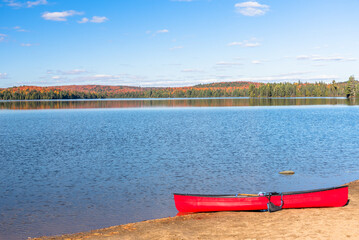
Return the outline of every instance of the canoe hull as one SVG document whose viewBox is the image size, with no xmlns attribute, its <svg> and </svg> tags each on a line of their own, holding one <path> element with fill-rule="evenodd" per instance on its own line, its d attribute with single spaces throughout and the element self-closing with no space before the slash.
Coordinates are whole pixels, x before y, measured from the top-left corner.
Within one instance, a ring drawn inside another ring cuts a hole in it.
<svg viewBox="0 0 359 240">
<path fill-rule="evenodd" d="M 243 196 L 238 197 L 234 195 L 203 195 L 181 194 L 174 194 L 174 198 L 176 207 L 179 212 L 202 212 L 225 211 L 242 211 L 265 210 L 267 209 L 268 198 L 264 196 L 242 197 Z M 308 191 L 292 192 L 283 193 L 283 209 L 294 208 L 305 208 L 328 207 L 341 207 L 348 203 L 348 186 L 341 186 L 339 187 Z M 270 201 L 276 205 L 281 205 L 281 195 L 271 196 Z"/>
</svg>

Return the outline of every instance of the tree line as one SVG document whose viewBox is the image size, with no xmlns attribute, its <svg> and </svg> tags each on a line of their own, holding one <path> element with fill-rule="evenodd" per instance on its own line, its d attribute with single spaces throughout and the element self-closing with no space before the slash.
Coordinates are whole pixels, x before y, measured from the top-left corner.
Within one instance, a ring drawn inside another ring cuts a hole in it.
<svg viewBox="0 0 359 240">
<path fill-rule="evenodd" d="M 338 83 L 333 80 L 331 83 L 318 82 L 314 83 L 304 83 L 300 82 L 291 83 L 287 82 L 283 83 L 254 83 L 232 82 L 207 84 L 190 87 L 166 88 L 141 88 L 121 89 L 121 91 L 108 91 L 101 89 L 93 91 L 80 91 L 66 90 L 54 87 L 51 88 L 47 87 L 15 87 L 0 90 L 0 100 L 26 100 L 49 99 L 90 99 L 113 98 L 185 98 L 228 97 L 320 97 L 345 97 L 350 98 L 359 96 L 359 88 L 358 83 L 352 75 L 347 82 Z"/>
</svg>

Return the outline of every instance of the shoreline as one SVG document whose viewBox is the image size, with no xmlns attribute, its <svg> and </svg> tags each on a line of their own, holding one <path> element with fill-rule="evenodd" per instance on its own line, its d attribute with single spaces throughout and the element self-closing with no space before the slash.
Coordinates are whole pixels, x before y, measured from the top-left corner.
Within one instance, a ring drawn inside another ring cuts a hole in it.
<svg viewBox="0 0 359 240">
<path fill-rule="evenodd" d="M 338 239 L 353 238 L 359 235 L 359 180 L 348 183 L 349 187 L 349 204 L 343 207 L 335 208 L 317 208 L 295 209 L 286 209 L 275 213 L 261 212 L 221 212 L 197 213 L 179 216 L 137 222 L 84 232 L 54 236 L 47 236 L 30 239 L 37 240 L 64 240 L 85 239 L 94 240 L 105 239 L 109 240 L 120 239 L 269 239 L 316 239 L 320 238 L 327 239 Z"/>
</svg>

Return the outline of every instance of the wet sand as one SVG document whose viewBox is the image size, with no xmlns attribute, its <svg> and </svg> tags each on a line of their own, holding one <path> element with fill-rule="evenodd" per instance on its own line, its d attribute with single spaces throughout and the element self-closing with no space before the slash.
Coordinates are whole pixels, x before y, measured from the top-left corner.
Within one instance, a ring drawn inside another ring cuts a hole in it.
<svg viewBox="0 0 359 240">
<path fill-rule="evenodd" d="M 349 184 L 349 197 L 350 201 L 347 206 L 338 208 L 289 209 L 284 210 L 272 213 L 264 212 L 232 212 L 200 213 L 146 221 L 117 226 L 80 233 L 58 236 L 35 238 L 44 240 L 55 239 L 71 240 L 78 239 L 99 240 L 105 239 L 109 240 L 126 239 L 189 239 L 359 239 L 359 180 Z"/>
</svg>

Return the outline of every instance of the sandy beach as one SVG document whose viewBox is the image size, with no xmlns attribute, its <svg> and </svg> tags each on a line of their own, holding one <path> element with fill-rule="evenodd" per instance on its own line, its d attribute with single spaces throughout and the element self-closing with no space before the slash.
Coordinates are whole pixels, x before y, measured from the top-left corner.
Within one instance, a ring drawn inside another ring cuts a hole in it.
<svg viewBox="0 0 359 240">
<path fill-rule="evenodd" d="M 289 209 L 273 213 L 263 212 L 231 212 L 199 213 L 128 224 L 74 234 L 36 238 L 38 240 L 61 239 L 66 240 L 83 239 L 94 240 L 105 239 L 109 240 L 120 239 L 351 239 L 357 239 L 359 235 L 359 180 L 349 184 L 349 197 L 350 201 L 347 206 L 338 208 Z"/>
</svg>

